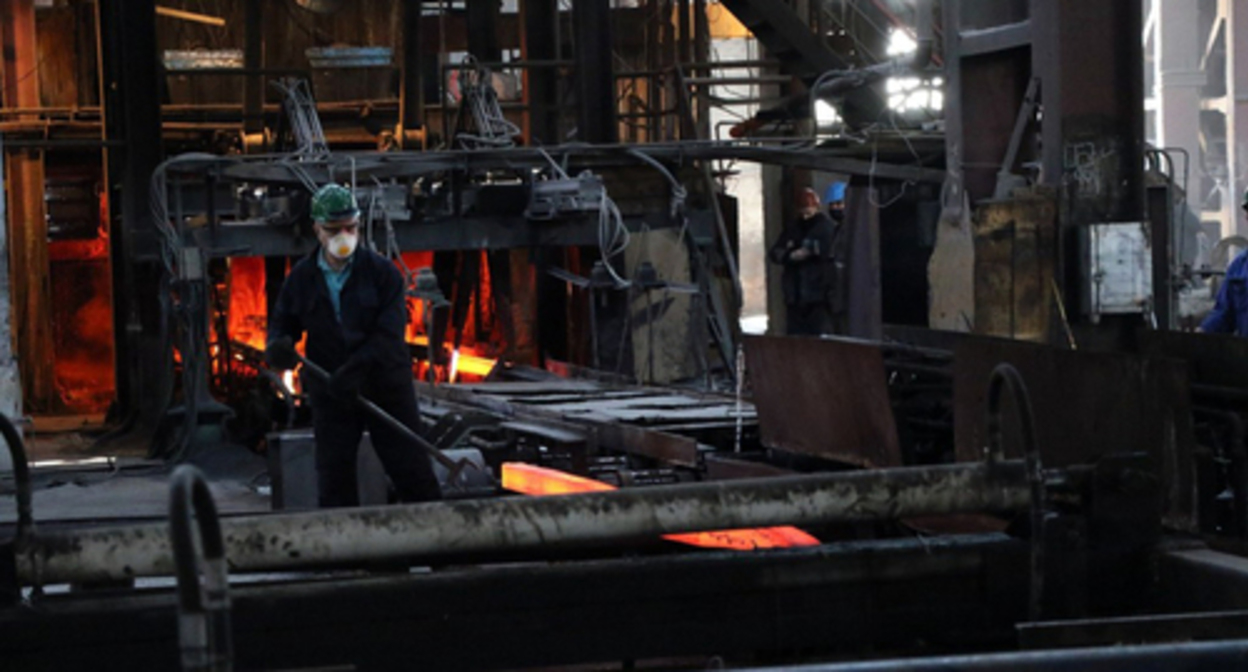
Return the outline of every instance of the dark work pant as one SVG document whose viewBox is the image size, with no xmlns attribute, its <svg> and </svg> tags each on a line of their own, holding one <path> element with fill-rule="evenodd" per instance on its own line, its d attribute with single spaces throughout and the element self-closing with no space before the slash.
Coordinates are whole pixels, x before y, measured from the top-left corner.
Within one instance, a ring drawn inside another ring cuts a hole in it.
<svg viewBox="0 0 1248 672">
<path fill-rule="evenodd" d="M 817 304 L 786 304 L 786 334 L 792 336 L 801 336 L 805 335 L 814 336 L 834 333 L 835 329 L 832 311 L 827 304 L 819 303 Z"/>
<path fill-rule="evenodd" d="M 373 417 L 353 402 L 342 401 L 323 392 L 312 396 L 320 506 L 324 508 L 354 506 L 359 504 L 357 480 L 357 457 L 359 444 L 365 427 L 369 430 L 372 444 L 401 501 L 409 502 L 441 500 L 441 492 L 428 455 L 421 447 L 399 432 Z M 370 392 L 367 397 L 408 428 L 420 428 L 415 392 L 412 385 L 407 384 L 384 390 Z"/>
</svg>

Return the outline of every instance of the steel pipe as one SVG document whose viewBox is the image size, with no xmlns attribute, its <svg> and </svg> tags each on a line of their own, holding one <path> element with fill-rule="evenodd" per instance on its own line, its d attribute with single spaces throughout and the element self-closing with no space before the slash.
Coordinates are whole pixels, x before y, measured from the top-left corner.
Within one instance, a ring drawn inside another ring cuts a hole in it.
<svg viewBox="0 0 1248 672">
<path fill-rule="evenodd" d="M 793 672 L 946 672 L 952 670 L 963 672 L 1065 672 L 1070 669 L 1091 672 L 1134 672 L 1138 670 L 1159 670 L 1180 671 L 1245 669 L 1248 664 L 1248 639 L 1226 641 L 1135 646 L 1116 646 L 1049 651 L 1020 652 L 911 659 L 899 659 L 854 663 L 841 663 L 781 668 Z M 761 667 L 753 672 L 764 672 Z"/>
<path fill-rule="evenodd" d="M 263 571 L 421 558 L 594 545 L 652 539 L 664 534 L 784 525 L 812 525 L 894 519 L 914 516 L 1026 509 L 1031 499 L 1023 462 L 1015 461 L 894 469 L 628 489 L 611 492 L 539 498 L 499 498 L 241 517 L 222 522 L 230 572 Z M 18 581 L 23 584 L 107 581 L 173 573 L 174 565 L 167 524 L 154 523 L 62 532 L 36 538 L 17 562 Z"/>
</svg>

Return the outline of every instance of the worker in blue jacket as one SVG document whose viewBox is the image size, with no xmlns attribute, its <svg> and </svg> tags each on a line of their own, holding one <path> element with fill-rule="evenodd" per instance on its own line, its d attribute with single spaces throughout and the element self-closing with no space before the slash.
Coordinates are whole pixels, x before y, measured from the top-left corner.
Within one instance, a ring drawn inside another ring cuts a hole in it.
<svg viewBox="0 0 1248 672">
<path fill-rule="evenodd" d="M 1199 331 L 1211 333 L 1233 333 L 1239 336 L 1248 336 L 1248 249 L 1236 257 L 1228 267 L 1217 296 L 1215 306 L 1202 323 Z M 1243 196 L 1242 207 L 1248 214 L 1248 190 Z"/>
<path fill-rule="evenodd" d="M 393 263 L 371 250 L 359 248 L 359 208 L 351 191 L 332 183 L 317 190 L 310 207 L 319 246 L 312 254 L 295 264 L 284 283 L 269 322 L 267 360 L 276 369 L 292 369 L 299 363 L 294 344 L 307 333 L 306 358 L 332 374 L 327 382 L 303 376 L 312 405 L 320 506 L 325 507 L 356 506 L 359 502 L 356 467 L 358 446 L 367 425 L 373 446 L 401 501 L 411 502 L 441 499 L 439 485 L 426 452 L 404 435 L 366 415 L 355 401 L 360 393 L 416 432 L 421 426 L 411 371 L 411 355 L 404 338 L 408 319 L 403 276 Z"/>
</svg>

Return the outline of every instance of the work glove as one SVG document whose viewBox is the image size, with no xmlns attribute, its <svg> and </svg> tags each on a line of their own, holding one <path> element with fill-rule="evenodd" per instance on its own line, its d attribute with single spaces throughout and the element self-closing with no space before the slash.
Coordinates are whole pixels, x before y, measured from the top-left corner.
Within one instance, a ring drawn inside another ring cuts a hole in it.
<svg viewBox="0 0 1248 672">
<path fill-rule="evenodd" d="M 294 369 L 299 363 L 299 356 L 294 347 L 292 338 L 288 336 L 282 336 L 268 343 L 266 350 L 266 361 L 272 369 L 285 370 Z"/>
<path fill-rule="evenodd" d="M 331 376 L 329 383 L 329 390 L 332 396 L 343 401 L 351 401 L 357 398 L 364 383 L 367 375 L 367 367 L 350 360 L 338 368 Z"/>
</svg>

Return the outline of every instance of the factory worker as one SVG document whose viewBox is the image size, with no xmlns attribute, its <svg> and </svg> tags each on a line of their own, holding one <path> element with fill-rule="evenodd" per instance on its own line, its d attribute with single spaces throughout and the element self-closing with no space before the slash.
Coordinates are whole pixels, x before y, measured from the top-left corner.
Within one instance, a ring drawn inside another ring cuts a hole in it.
<svg viewBox="0 0 1248 672">
<path fill-rule="evenodd" d="M 817 335 L 843 332 L 843 316 L 840 281 L 843 267 L 843 225 L 823 211 L 819 196 L 808 187 L 798 195 L 798 218 L 787 227 L 771 248 L 769 254 L 771 261 L 783 267 L 782 283 L 787 315 L 786 334 L 791 335 Z M 843 187 L 840 193 L 838 212 L 843 212 Z"/>
<path fill-rule="evenodd" d="M 267 360 L 275 369 L 293 369 L 299 362 L 293 345 L 306 333 L 306 358 L 332 374 L 328 382 L 304 373 L 305 389 L 310 395 L 315 433 L 319 502 L 322 507 L 356 506 L 359 502 L 356 467 L 358 446 L 364 429 L 368 428 L 374 448 L 401 501 L 410 502 L 436 500 L 442 496 L 426 451 L 398 432 L 364 413 L 355 401 L 360 393 L 411 429 L 419 431 L 419 413 L 412 380 L 410 351 L 404 337 L 408 320 L 403 276 L 393 263 L 373 251 L 359 246 L 359 208 L 351 191 L 334 183 L 320 188 L 311 199 L 311 215 L 319 246 L 290 270 L 269 321 Z"/>
<path fill-rule="evenodd" d="M 1220 287 L 1213 310 L 1209 313 L 1200 326 L 1200 331 L 1211 333 L 1233 333 L 1239 336 L 1248 336 L 1248 249 L 1238 255 L 1229 265 Z M 1241 206 L 1248 215 L 1248 191 L 1245 191 Z"/>
</svg>

